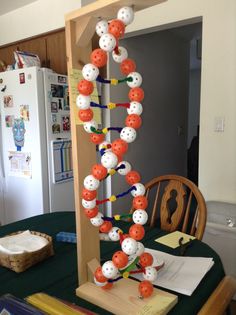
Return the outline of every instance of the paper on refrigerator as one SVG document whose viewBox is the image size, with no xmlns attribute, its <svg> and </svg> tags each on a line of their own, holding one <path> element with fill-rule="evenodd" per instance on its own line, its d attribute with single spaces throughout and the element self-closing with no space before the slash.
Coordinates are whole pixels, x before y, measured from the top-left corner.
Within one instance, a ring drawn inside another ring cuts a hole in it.
<svg viewBox="0 0 236 315">
<path fill-rule="evenodd" d="M 160 261 L 163 261 L 165 264 L 163 268 L 158 271 L 158 275 L 157 280 L 152 283 L 163 288 L 164 288 L 190 296 L 194 291 L 204 276 L 210 269 L 213 266 L 214 262 L 212 258 L 195 257 L 177 256 L 172 255 L 159 251 L 146 248 L 145 251 L 151 254 L 154 258 L 153 265 L 154 266 L 160 265 Z M 142 274 L 135 274 L 134 277 L 140 280 L 144 279 L 143 278 Z"/>
<path fill-rule="evenodd" d="M 31 153 L 29 152 L 10 151 L 8 152 L 9 170 L 9 176 L 21 177 L 28 178 L 32 178 L 32 170 L 31 157 Z"/>
</svg>

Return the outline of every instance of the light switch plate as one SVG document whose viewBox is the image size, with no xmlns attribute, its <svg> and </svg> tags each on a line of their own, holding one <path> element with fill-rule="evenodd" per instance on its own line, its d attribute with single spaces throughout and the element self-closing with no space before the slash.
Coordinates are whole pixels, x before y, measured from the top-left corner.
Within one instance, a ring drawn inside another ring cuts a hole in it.
<svg viewBox="0 0 236 315">
<path fill-rule="evenodd" d="M 223 117 L 215 117 L 214 124 L 214 131 L 217 132 L 224 132 L 225 124 L 225 118 Z"/>
</svg>

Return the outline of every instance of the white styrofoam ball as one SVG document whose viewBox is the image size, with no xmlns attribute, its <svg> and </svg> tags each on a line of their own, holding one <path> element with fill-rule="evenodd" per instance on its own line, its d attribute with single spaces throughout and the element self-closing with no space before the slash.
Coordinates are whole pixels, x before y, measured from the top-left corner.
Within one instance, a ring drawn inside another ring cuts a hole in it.
<svg viewBox="0 0 236 315">
<path fill-rule="evenodd" d="M 118 241 L 120 240 L 120 236 L 119 231 L 121 230 L 117 227 L 112 227 L 112 228 L 108 233 L 109 238 L 113 241 Z"/>
<path fill-rule="evenodd" d="M 84 208 L 89 209 L 93 209 L 96 205 L 96 199 L 94 199 L 90 201 L 88 201 L 84 199 L 82 199 L 82 204 Z"/>
<path fill-rule="evenodd" d="M 112 261 L 107 261 L 103 264 L 102 268 L 102 272 L 105 277 L 109 279 L 112 278 L 113 278 L 117 275 L 118 271 L 117 267 L 116 267 Z"/>
<path fill-rule="evenodd" d="M 137 224 L 143 225 L 147 222 L 148 218 L 148 215 L 146 211 L 144 210 L 138 209 L 134 211 L 132 217 L 134 223 Z"/>
<path fill-rule="evenodd" d="M 101 287 L 105 286 L 108 282 L 107 281 L 103 282 L 99 282 L 94 275 L 94 282 L 97 286 Z"/>
<path fill-rule="evenodd" d="M 101 212 L 97 212 L 99 213 L 94 217 L 90 219 L 91 224 L 94 226 L 98 227 L 102 225 L 104 221 L 103 218 L 102 220 L 103 214 Z"/>
<path fill-rule="evenodd" d="M 89 190 L 91 191 L 95 190 L 99 187 L 100 183 L 100 181 L 96 179 L 93 175 L 89 175 L 85 177 L 84 182 L 84 187 Z"/>
<path fill-rule="evenodd" d="M 99 151 L 103 149 L 107 152 L 108 151 L 112 151 L 111 147 L 106 149 L 104 149 L 105 146 L 110 145 L 111 145 L 111 142 L 107 141 L 102 141 L 104 142 L 100 143 L 98 149 L 99 147 Z"/>
<path fill-rule="evenodd" d="M 138 244 L 137 246 L 137 241 L 132 238 L 125 238 L 122 242 L 121 247 L 125 254 L 126 253 L 128 255 L 132 255 L 136 252 L 137 248 Z"/>
<path fill-rule="evenodd" d="M 99 44 L 100 48 L 107 52 L 109 52 L 113 51 L 116 46 L 116 41 L 115 37 L 111 34 L 107 33 L 107 34 L 102 35 L 99 40 Z"/>
<path fill-rule="evenodd" d="M 132 114 L 141 115 L 143 111 L 143 108 L 141 103 L 135 101 L 131 101 L 133 102 L 130 102 L 130 106 L 131 107 L 127 108 L 127 111 L 129 115 Z"/>
<path fill-rule="evenodd" d="M 89 63 L 85 65 L 82 70 L 82 74 L 85 80 L 86 79 L 88 81 L 92 81 L 96 80 L 96 79 L 99 74 L 99 70 L 96 66 L 91 63 Z"/>
<path fill-rule="evenodd" d="M 96 25 L 96 32 L 99 37 L 100 37 L 104 34 L 108 33 L 108 22 L 106 20 L 103 20 L 99 21 Z"/>
<path fill-rule="evenodd" d="M 125 127 L 121 130 L 120 137 L 120 138 L 128 143 L 132 143 L 136 138 L 136 130 L 134 128 L 130 127 Z"/>
<path fill-rule="evenodd" d="M 122 21 L 125 25 L 131 24 L 133 22 L 134 18 L 134 12 L 132 8 L 130 7 L 123 7 L 118 11 L 117 16 L 117 18 Z"/>
<path fill-rule="evenodd" d="M 76 103 L 77 107 L 78 107 L 83 110 L 88 109 L 90 106 L 91 99 L 90 96 L 86 96 L 81 94 L 79 94 L 76 99 Z"/>
<path fill-rule="evenodd" d="M 114 168 L 117 164 L 118 163 L 118 159 L 116 155 L 112 152 L 108 151 L 109 152 L 105 152 L 101 158 L 101 163 L 104 167 L 108 169 L 109 168 Z"/>
<path fill-rule="evenodd" d="M 129 172 L 131 171 L 131 166 L 129 162 L 125 161 L 121 161 L 118 165 L 118 167 L 121 165 L 125 165 L 125 168 L 119 169 L 118 172 L 120 175 L 124 175 L 124 176 Z"/>
<path fill-rule="evenodd" d="M 107 233 L 99 233 L 99 239 L 103 241 L 110 241 L 110 239 Z"/>
<path fill-rule="evenodd" d="M 152 282 L 156 280 L 157 278 L 157 270 L 153 267 L 149 266 L 145 268 L 145 273 L 143 273 L 143 275 L 144 279 L 149 281 Z"/>
<path fill-rule="evenodd" d="M 139 256 L 143 253 L 144 253 L 145 249 L 144 245 L 140 242 L 137 242 L 137 249 L 134 255 Z"/>
<path fill-rule="evenodd" d="M 98 125 L 96 121 L 94 120 L 90 120 L 92 121 L 86 122 L 84 123 L 83 126 L 86 132 L 91 133 L 93 133 L 93 131 L 91 131 L 91 127 L 94 127 L 96 130 L 98 127 Z"/>
<path fill-rule="evenodd" d="M 117 53 L 114 51 L 112 53 L 112 57 L 115 62 L 120 63 L 124 60 L 128 58 L 128 53 L 126 49 L 127 48 L 125 48 L 121 46 L 118 47 L 119 54 L 115 54 Z"/>
<path fill-rule="evenodd" d="M 146 190 L 144 185 L 141 183 L 135 183 L 137 184 L 133 184 L 133 186 L 131 186 L 136 188 L 136 190 L 132 190 L 131 193 L 132 196 L 134 197 L 138 196 L 142 196 L 144 195 Z"/>
<path fill-rule="evenodd" d="M 128 81 L 127 80 L 127 85 L 131 88 L 140 87 L 142 83 L 142 76 L 137 72 L 132 72 L 126 77 L 130 77 L 134 80 L 130 82 Z"/>
</svg>

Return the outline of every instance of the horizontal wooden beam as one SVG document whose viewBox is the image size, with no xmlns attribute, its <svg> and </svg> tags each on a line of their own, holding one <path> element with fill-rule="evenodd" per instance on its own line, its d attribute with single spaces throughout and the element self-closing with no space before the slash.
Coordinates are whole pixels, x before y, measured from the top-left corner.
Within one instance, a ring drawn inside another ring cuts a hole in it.
<svg viewBox="0 0 236 315">
<path fill-rule="evenodd" d="M 90 16 L 99 18 L 100 17 L 105 19 L 110 18 L 112 18 L 116 16 L 118 9 L 124 6 L 132 6 L 135 12 L 136 11 L 142 10 L 144 9 L 161 3 L 167 1 L 165 0 L 99 0 L 72 12 L 66 15 L 65 16 L 65 20 L 68 21 L 76 21 L 82 18 Z"/>
</svg>

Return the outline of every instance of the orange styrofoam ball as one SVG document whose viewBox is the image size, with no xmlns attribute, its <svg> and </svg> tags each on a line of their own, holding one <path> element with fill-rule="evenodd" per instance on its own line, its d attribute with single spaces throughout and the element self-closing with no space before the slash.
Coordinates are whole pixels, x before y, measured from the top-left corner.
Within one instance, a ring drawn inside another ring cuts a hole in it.
<svg viewBox="0 0 236 315">
<path fill-rule="evenodd" d="M 123 240 L 130 237 L 130 235 L 126 233 L 120 233 L 120 244 L 122 244 Z"/>
<path fill-rule="evenodd" d="M 110 34 L 111 34 L 117 39 L 121 38 L 124 34 L 125 30 L 125 26 L 123 22 L 122 21 L 118 19 L 113 19 L 115 20 L 112 20 L 109 24 L 108 30 Z"/>
<path fill-rule="evenodd" d="M 128 143 L 121 139 L 117 139 L 112 142 L 112 152 L 116 154 L 117 155 L 122 155 L 126 153 L 128 149 Z"/>
<path fill-rule="evenodd" d="M 145 252 L 141 254 L 139 258 L 139 264 L 144 268 L 152 265 L 153 263 L 153 256 L 149 253 Z"/>
<path fill-rule="evenodd" d="M 95 217 L 98 213 L 99 209 L 98 211 L 98 207 L 95 207 L 91 209 L 84 208 L 85 215 L 89 218 L 91 219 L 91 218 Z"/>
<path fill-rule="evenodd" d="M 80 109 L 78 115 L 81 121 L 86 122 L 91 121 L 93 117 L 93 111 L 89 108 L 87 109 Z"/>
<path fill-rule="evenodd" d="M 112 288 L 113 287 L 113 283 L 112 282 L 108 282 L 107 284 L 101 287 L 103 290 L 108 290 Z"/>
<path fill-rule="evenodd" d="M 104 221 L 100 227 L 99 230 L 101 233 L 107 233 L 111 230 L 112 226 L 112 223 L 109 221 Z"/>
<path fill-rule="evenodd" d="M 135 71 L 136 70 L 136 66 L 135 62 L 131 59 L 127 58 L 128 59 L 123 60 L 120 65 L 120 70 L 122 74 L 127 75 L 130 73 Z"/>
<path fill-rule="evenodd" d="M 102 271 L 102 267 L 100 265 L 95 271 L 94 275 L 97 281 L 102 283 L 107 281 L 108 279 L 103 275 Z"/>
<path fill-rule="evenodd" d="M 98 144 L 102 143 L 104 141 L 105 137 L 105 135 L 103 134 L 90 133 L 90 138 L 93 143 Z"/>
<path fill-rule="evenodd" d="M 117 153 L 116 155 L 118 159 L 118 163 L 121 163 L 119 162 L 123 161 L 123 155 L 119 154 L 119 156 Z"/>
<path fill-rule="evenodd" d="M 112 257 L 112 260 L 114 264 L 118 269 L 123 268 L 127 265 L 128 261 L 128 256 L 122 251 L 118 251 L 114 253 Z"/>
<path fill-rule="evenodd" d="M 144 210 L 146 209 L 148 205 L 148 201 L 146 196 L 136 196 L 135 198 L 134 196 L 133 202 L 133 204 L 132 202 L 134 208 L 136 209 L 140 209 Z"/>
<path fill-rule="evenodd" d="M 94 166 L 93 164 L 92 170 L 92 174 L 96 179 L 101 180 L 105 178 L 107 174 L 107 169 L 101 164 L 95 164 Z"/>
<path fill-rule="evenodd" d="M 90 57 L 91 63 L 98 67 L 98 68 L 101 67 L 105 66 L 107 62 L 107 52 L 106 52 L 103 50 L 99 48 L 94 50 L 92 51 L 94 52 L 92 52 Z"/>
<path fill-rule="evenodd" d="M 90 201 L 95 199 L 97 195 L 97 191 L 95 190 L 91 190 L 91 191 L 85 188 L 83 188 L 82 193 L 82 198 L 86 200 L 86 201 Z"/>
<path fill-rule="evenodd" d="M 125 123 L 127 127 L 131 127 L 135 129 L 141 128 L 140 127 L 142 123 L 142 120 L 140 116 L 136 114 L 131 114 L 126 117 Z"/>
<path fill-rule="evenodd" d="M 139 87 L 137 87 L 130 89 L 130 90 L 128 95 L 131 102 L 133 101 L 140 102 L 144 99 L 144 93 L 143 89 Z"/>
<path fill-rule="evenodd" d="M 129 232 L 130 237 L 138 241 L 142 239 L 144 237 L 145 233 L 144 227 L 142 225 L 138 224 L 134 224 L 130 227 Z"/>
<path fill-rule="evenodd" d="M 127 183 L 132 186 L 133 185 L 139 182 L 140 182 L 141 178 L 140 174 L 137 171 L 133 170 L 132 172 L 132 170 L 126 174 L 125 178 Z"/>
<path fill-rule="evenodd" d="M 88 81 L 84 79 L 80 80 L 82 81 L 79 81 L 78 85 L 78 89 L 79 93 L 83 94 L 82 95 L 88 96 L 93 93 L 94 88 L 93 83 L 90 81 Z"/>
<path fill-rule="evenodd" d="M 142 296 L 140 297 L 146 298 L 151 296 L 153 292 L 153 286 L 151 282 L 146 280 L 145 280 L 141 282 L 140 282 L 139 286 L 138 290 L 139 288 L 139 294 Z"/>
</svg>

